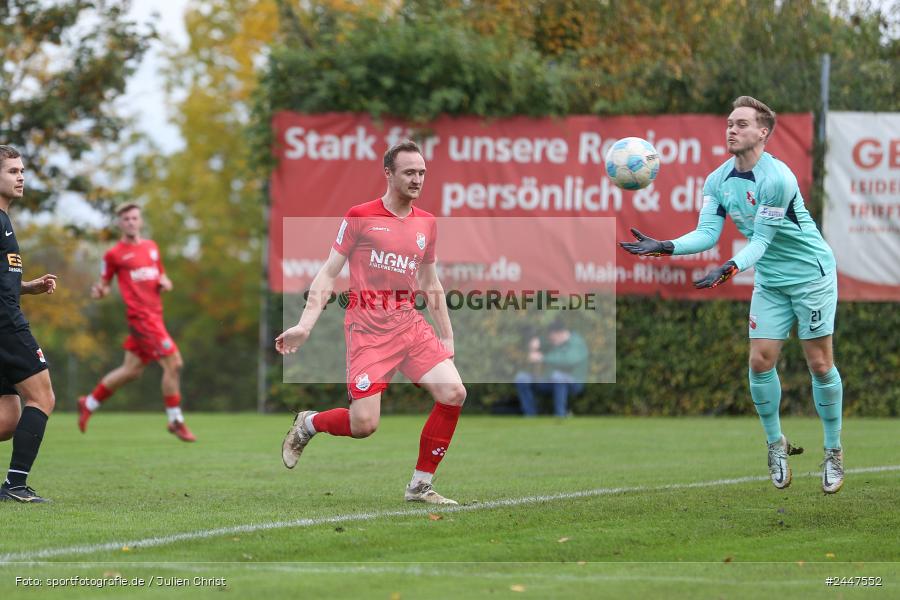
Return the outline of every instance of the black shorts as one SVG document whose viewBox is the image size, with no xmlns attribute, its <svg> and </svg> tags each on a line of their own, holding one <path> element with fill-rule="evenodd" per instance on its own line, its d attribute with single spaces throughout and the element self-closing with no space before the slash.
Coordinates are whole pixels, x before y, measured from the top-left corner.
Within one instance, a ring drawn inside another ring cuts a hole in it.
<svg viewBox="0 0 900 600">
<path fill-rule="evenodd" d="M 0 331 L 0 395 L 18 394 L 13 384 L 17 384 L 49 367 L 36 340 L 28 329 L 13 331 Z"/>
</svg>

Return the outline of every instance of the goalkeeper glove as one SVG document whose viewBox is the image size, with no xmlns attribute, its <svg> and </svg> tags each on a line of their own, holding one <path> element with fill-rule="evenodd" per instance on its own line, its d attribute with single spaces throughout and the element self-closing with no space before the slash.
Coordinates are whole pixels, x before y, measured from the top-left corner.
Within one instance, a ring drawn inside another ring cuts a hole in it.
<svg viewBox="0 0 900 600">
<path fill-rule="evenodd" d="M 733 261 L 730 260 L 722 265 L 711 270 L 702 278 L 693 282 L 696 288 L 713 288 L 726 281 L 739 272 L 739 269 Z"/>
<path fill-rule="evenodd" d="M 620 247 L 633 254 L 643 256 L 653 256 L 672 255 L 674 251 L 674 244 L 670 241 L 660 241 L 646 236 L 636 229 L 632 227 L 630 230 L 638 241 L 636 242 L 619 242 Z"/>
</svg>

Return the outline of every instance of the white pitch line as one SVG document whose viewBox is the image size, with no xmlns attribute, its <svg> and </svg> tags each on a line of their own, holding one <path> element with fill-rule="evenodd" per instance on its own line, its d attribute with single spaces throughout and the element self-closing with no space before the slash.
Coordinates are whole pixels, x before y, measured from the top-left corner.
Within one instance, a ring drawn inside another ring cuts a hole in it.
<svg viewBox="0 0 900 600">
<path fill-rule="evenodd" d="M 178 542 L 288 528 L 310 527 L 319 525 L 364 521 L 394 517 L 424 516 L 434 512 L 453 513 L 550 502 L 625 493 L 666 491 L 673 490 L 715 487 L 769 480 L 769 476 L 749 476 L 737 478 L 688 483 L 677 483 L 655 486 L 639 486 L 604 488 L 555 494 L 504 499 L 447 507 L 432 506 L 427 508 L 377 512 L 371 513 L 367 512 L 327 517 L 311 518 L 234 526 L 189 532 L 149 538 L 54 548 L 18 553 L 0 554 L 0 564 L 37 561 L 62 556 L 83 556 L 106 551 L 121 550 L 124 546 L 132 549 L 162 546 Z M 855 474 L 900 471 L 900 465 L 889 465 L 846 470 L 847 474 Z M 803 476 L 819 476 L 819 473 L 807 473 Z"/>
</svg>

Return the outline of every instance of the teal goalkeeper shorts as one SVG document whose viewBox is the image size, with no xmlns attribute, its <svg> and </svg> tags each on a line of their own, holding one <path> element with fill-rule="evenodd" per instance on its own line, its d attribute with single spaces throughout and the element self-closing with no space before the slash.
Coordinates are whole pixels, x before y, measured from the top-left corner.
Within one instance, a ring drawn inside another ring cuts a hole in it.
<svg viewBox="0 0 900 600">
<path fill-rule="evenodd" d="M 791 329 L 796 320 L 799 339 L 813 339 L 833 334 L 837 302 L 837 274 L 833 271 L 813 281 L 801 284 L 775 287 L 755 285 L 751 300 L 749 320 L 749 338 L 754 339 L 772 339 L 783 340 L 789 337 Z"/>
</svg>

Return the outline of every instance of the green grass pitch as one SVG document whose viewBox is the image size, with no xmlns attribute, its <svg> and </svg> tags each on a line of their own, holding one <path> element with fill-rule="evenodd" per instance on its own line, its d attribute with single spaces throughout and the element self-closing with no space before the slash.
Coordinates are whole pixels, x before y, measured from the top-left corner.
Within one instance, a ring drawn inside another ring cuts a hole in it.
<svg viewBox="0 0 900 600">
<path fill-rule="evenodd" d="M 845 419 L 843 437 L 848 475 L 842 492 L 828 497 L 820 492 L 821 428 L 817 419 L 785 418 L 784 432 L 807 452 L 791 459 L 795 480 L 788 490 L 778 491 L 767 481 L 765 443 L 756 418 L 613 418 L 533 419 L 464 415 L 436 479 L 436 490 L 463 503 L 458 509 L 431 508 L 403 503 L 403 490 L 414 466 L 423 416 L 386 416 L 373 438 L 356 440 L 316 436 L 292 472 L 281 466 L 280 445 L 292 415 L 188 415 L 199 442 L 185 445 L 166 432 L 163 414 L 97 413 L 84 436 L 77 431 L 74 414 L 53 414 L 30 484 L 54 501 L 45 505 L 0 504 L 0 598 L 123 598 L 427 598 L 718 598 L 799 597 L 847 598 L 871 591 L 881 597 L 900 597 L 900 459 L 897 420 Z M 825 585 L 828 576 L 849 582 L 839 587 Z M 0 458 L 8 460 L 11 445 L 6 442 Z M 882 584 L 875 589 L 859 589 L 870 581 Z"/>
</svg>

